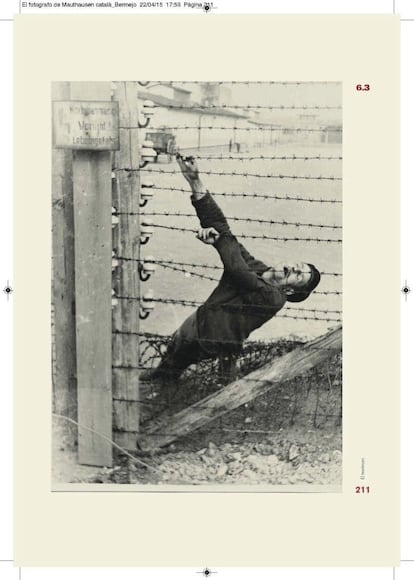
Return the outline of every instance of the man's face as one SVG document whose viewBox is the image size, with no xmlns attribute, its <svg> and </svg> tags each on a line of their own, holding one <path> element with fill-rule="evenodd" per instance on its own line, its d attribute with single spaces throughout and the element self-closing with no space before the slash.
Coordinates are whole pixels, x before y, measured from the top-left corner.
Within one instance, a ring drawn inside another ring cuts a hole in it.
<svg viewBox="0 0 414 580">
<path fill-rule="evenodd" d="M 301 262 L 280 262 L 271 270 L 264 273 L 263 277 L 270 280 L 270 276 L 280 287 L 288 287 L 294 289 L 298 289 L 304 287 L 311 280 L 311 271 L 308 264 Z M 264 275 L 268 274 L 267 277 Z"/>
</svg>

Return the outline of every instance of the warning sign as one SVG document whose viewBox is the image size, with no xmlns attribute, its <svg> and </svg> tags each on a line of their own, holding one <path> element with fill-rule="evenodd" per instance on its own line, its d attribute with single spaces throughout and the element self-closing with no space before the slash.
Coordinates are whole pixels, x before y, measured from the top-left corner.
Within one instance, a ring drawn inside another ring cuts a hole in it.
<svg viewBox="0 0 414 580">
<path fill-rule="evenodd" d="M 119 150 L 119 111 L 117 102 L 91 101 L 54 101 L 53 106 L 53 129 L 54 147 L 78 150 Z"/>
</svg>

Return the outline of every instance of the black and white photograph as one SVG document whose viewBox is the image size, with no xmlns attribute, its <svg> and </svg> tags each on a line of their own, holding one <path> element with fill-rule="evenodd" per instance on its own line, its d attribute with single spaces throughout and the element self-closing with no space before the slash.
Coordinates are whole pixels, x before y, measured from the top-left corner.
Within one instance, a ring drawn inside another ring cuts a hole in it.
<svg viewBox="0 0 414 580">
<path fill-rule="evenodd" d="M 52 419 L 52 485 L 73 484 L 118 485 L 118 491 L 162 489 L 299 492 L 342 492 L 342 129 L 342 82 L 314 81 L 256 81 L 164 81 L 53 82 L 51 87 L 52 141 L 52 325 L 51 329 Z"/>
</svg>

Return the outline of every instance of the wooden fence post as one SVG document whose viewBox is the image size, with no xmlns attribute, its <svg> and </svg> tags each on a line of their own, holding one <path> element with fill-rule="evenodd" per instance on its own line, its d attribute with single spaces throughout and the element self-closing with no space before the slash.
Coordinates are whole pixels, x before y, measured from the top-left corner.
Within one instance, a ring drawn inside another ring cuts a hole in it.
<svg viewBox="0 0 414 580">
<path fill-rule="evenodd" d="M 116 179 L 113 190 L 113 206 L 121 213 L 118 226 L 114 228 L 113 246 L 117 255 L 124 258 L 139 259 L 139 195 L 140 191 L 139 168 L 140 158 L 139 143 L 137 85 L 133 82 L 116 82 L 115 99 L 119 102 L 120 120 L 120 150 L 115 155 L 115 171 Z M 115 441 L 124 448 L 135 450 L 137 434 L 139 429 L 139 335 L 139 303 L 134 300 L 120 300 L 113 310 L 113 385 L 114 433 Z M 138 272 L 138 262 L 123 260 L 115 271 L 113 285 L 116 295 L 136 297 L 140 296 L 140 282 Z"/>
<path fill-rule="evenodd" d="M 111 234 L 111 153 L 107 151 L 78 150 L 73 153 L 73 175 L 75 242 L 76 325 L 77 359 L 79 442 L 79 463 L 102 466 L 112 466 L 112 445 L 97 433 L 112 439 L 111 340 L 111 255 L 112 251 Z M 111 101 L 110 82 L 81 82 L 71 84 L 71 99 L 85 101 Z"/>
<path fill-rule="evenodd" d="M 52 149 L 52 224 L 53 262 L 52 266 L 53 278 L 52 284 L 53 318 L 54 369 L 53 376 L 53 409 L 55 413 L 66 416 L 72 419 L 77 420 L 76 347 L 75 310 L 74 238 L 73 197 L 72 170 L 72 151 Z M 52 101 L 70 99 L 70 82 L 54 82 L 52 86 Z M 66 435 L 66 443 L 73 447 L 77 441 L 77 428 L 69 422 L 61 422 L 59 426 Z"/>
</svg>

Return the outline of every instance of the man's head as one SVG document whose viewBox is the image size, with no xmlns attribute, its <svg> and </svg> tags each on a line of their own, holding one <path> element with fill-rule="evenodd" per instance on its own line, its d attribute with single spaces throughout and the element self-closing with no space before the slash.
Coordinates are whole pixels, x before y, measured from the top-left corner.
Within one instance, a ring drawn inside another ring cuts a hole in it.
<svg viewBox="0 0 414 580">
<path fill-rule="evenodd" d="M 313 264 L 303 263 L 289 263 L 281 262 L 274 267 L 268 270 L 263 273 L 263 278 L 267 280 L 276 283 L 285 293 L 287 301 L 292 302 L 300 302 L 306 299 L 319 283 L 321 276 L 319 272 Z"/>
</svg>

